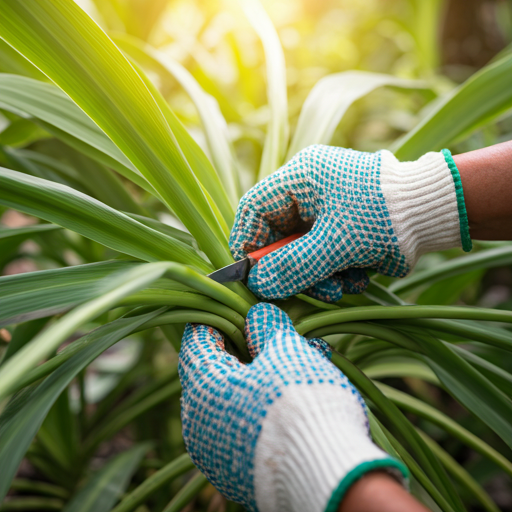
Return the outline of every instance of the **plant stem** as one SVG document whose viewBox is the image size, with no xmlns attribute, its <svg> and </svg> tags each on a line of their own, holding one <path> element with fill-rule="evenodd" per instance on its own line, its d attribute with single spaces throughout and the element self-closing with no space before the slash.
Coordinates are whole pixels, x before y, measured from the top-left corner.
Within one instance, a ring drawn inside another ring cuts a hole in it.
<svg viewBox="0 0 512 512">
<path fill-rule="evenodd" d="M 14 479 L 11 484 L 11 489 L 18 491 L 42 494 L 59 498 L 66 500 L 69 496 L 69 492 L 62 487 L 44 482 L 25 479 Z"/>
<path fill-rule="evenodd" d="M 186 266 L 172 262 L 166 262 L 167 265 L 166 276 L 178 282 L 195 289 L 208 296 L 226 305 L 243 316 L 246 316 L 251 306 L 247 301 L 226 287 L 199 273 Z"/>
<path fill-rule="evenodd" d="M 111 512 L 130 512 L 143 503 L 154 493 L 163 486 L 179 476 L 195 467 L 188 454 L 183 454 L 166 465 L 148 478 L 125 497 Z"/>
<path fill-rule="evenodd" d="M 197 474 L 182 488 L 165 508 L 162 512 L 180 512 L 208 483 L 208 481 L 202 473 L 197 472 Z"/>
<path fill-rule="evenodd" d="M 100 426 L 88 436 L 84 443 L 83 452 L 85 455 L 90 456 L 94 449 L 102 442 L 108 439 L 139 416 L 166 400 L 168 400 L 179 393 L 181 389 L 181 385 L 178 379 L 165 386 L 141 402 L 126 410 L 122 414 L 116 415 L 107 422 Z"/>
<path fill-rule="evenodd" d="M 242 332 L 245 326 L 245 318 L 232 309 L 217 301 L 196 293 L 181 291 L 158 289 L 147 289 L 129 296 L 118 304 L 121 306 L 139 306 L 143 305 L 164 306 L 177 306 L 189 308 L 193 308 L 209 312 L 225 318 L 236 325 Z"/>
<path fill-rule="evenodd" d="M 188 323 L 186 322 L 205 324 L 216 328 L 220 330 L 230 338 L 235 344 L 247 361 L 251 361 L 248 351 L 246 342 L 242 333 L 237 327 L 227 320 L 216 315 L 195 310 L 176 310 L 162 314 L 141 326 L 138 330 L 143 330 L 169 323 Z"/>
<path fill-rule="evenodd" d="M 375 385 L 371 380 L 352 363 L 346 358 L 333 350 L 332 357 L 332 361 L 362 393 L 364 393 L 393 424 L 413 450 L 416 457 L 429 477 L 455 509 L 460 509 L 455 498 L 456 493 L 444 470 L 437 459 L 433 455 L 407 418 L 402 413 Z"/>
<path fill-rule="evenodd" d="M 62 510 L 64 503 L 62 500 L 54 498 L 28 497 L 16 497 L 4 502 L 0 507 L 0 512 L 23 511 L 58 511 Z"/>
<path fill-rule="evenodd" d="M 483 308 L 477 308 L 450 306 L 429 306 L 411 305 L 409 306 L 373 306 L 348 308 L 337 311 L 327 311 L 311 315 L 303 319 L 296 324 L 297 332 L 303 335 L 321 327 L 337 323 L 374 320 L 391 320 L 425 318 L 439 318 L 458 319 L 481 320 L 512 323 L 512 311 L 501 311 Z"/>
</svg>

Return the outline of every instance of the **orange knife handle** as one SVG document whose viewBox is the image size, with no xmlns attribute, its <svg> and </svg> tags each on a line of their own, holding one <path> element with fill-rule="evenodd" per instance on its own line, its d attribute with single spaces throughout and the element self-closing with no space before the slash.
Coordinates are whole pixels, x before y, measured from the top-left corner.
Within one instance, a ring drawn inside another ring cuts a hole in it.
<svg viewBox="0 0 512 512">
<path fill-rule="evenodd" d="M 281 240 L 271 244 L 265 247 L 248 254 L 248 257 L 253 260 L 258 261 L 265 256 L 275 251 L 276 250 L 281 248 L 293 241 L 305 235 L 305 233 L 298 233 L 289 236 Z"/>
</svg>

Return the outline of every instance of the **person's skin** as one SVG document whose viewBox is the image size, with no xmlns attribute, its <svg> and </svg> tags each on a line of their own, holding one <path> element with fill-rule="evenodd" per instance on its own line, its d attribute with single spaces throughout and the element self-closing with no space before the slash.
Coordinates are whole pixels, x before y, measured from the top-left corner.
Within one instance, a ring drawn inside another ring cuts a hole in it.
<svg viewBox="0 0 512 512">
<path fill-rule="evenodd" d="M 477 240 L 512 240 L 512 140 L 497 145 L 453 156 L 460 174 L 470 229 L 471 238 Z M 338 512 L 429 512 L 426 508 L 413 497 L 389 475 L 384 472 L 374 472 L 366 475 L 352 485 L 338 508 Z"/>
<path fill-rule="evenodd" d="M 400 484 L 389 475 L 384 472 L 373 472 L 365 475 L 351 486 L 338 508 L 338 512 L 429 512 L 429 510 L 408 493 Z"/>
<path fill-rule="evenodd" d="M 500 144 L 458 155 L 453 157 L 460 174 L 470 229 L 471 238 L 477 240 L 512 240 L 512 140 Z"/>
</svg>

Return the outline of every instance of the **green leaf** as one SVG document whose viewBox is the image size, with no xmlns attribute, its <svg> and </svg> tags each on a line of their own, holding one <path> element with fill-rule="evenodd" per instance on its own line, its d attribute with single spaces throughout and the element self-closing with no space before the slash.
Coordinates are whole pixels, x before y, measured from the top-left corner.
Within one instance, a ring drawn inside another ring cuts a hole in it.
<svg viewBox="0 0 512 512">
<path fill-rule="evenodd" d="M 62 500 L 54 498 L 32 497 L 14 497 L 0 506 L 0 512 L 27 511 L 34 510 L 38 512 L 49 511 L 61 511 L 63 504 Z"/>
<path fill-rule="evenodd" d="M 208 264 L 190 246 L 152 229 L 140 223 L 93 198 L 65 186 L 0 167 L 0 203 L 7 206 L 62 226 L 115 250 L 146 261 L 173 260 L 197 266 L 201 270 L 209 270 Z"/>
<path fill-rule="evenodd" d="M 456 510 L 463 510 L 460 500 L 440 463 L 426 445 L 410 422 L 392 402 L 388 400 L 369 378 L 347 359 L 340 354 L 333 352 L 332 361 L 363 394 L 368 397 L 379 410 L 394 426 L 411 448 L 415 457 L 428 477 L 438 489 L 446 501 Z M 438 502 L 439 506 L 443 506 L 443 502 Z M 431 496 L 436 499 L 435 495 Z"/>
<path fill-rule="evenodd" d="M 285 157 L 289 134 L 288 117 L 288 108 L 285 59 L 283 50 L 281 46 L 277 32 L 270 18 L 259 0 L 243 0 L 241 4 L 248 20 L 255 30 L 263 45 L 266 63 L 267 98 L 270 114 L 258 178 L 260 180 L 277 170 L 282 164 Z"/>
<path fill-rule="evenodd" d="M 429 112 L 423 120 L 412 130 L 392 145 L 391 149 L 399 160 L 415 160 L 428 151 L 438 150 L 489 122 L 504 112 L 512 106 L 512 90 L 510 86 L 510 78 L 512 71 L 512 55 L 505 55 L 501 59 L 486 66 L 471 76 L 468 80 L 441 99 L 434 108 L 429 104 Z"/>
<path fill-rule="evenodd" d="M 512 397 L 512 375 L 508 372 L 492 363 L 478 356 L 470 351 L 471 349 L 467 350 L 457 345 L 451 345 L 451 349 L 468 362 L 498 388 L 509 397 Z"/>
<path fill-rule="evenodd" d="M 47 77 L 39 70 L 9 45 L 0 38 L 0 72 L 26 76 L 39 80 L 48 81 Z"/>
<path fill-rule="evenodd" d="M 389 290 L 394 293 L 402 294 L 407 293 L 416 288 L 428 284 L 429 285 L 444 279 L 477 270 L 506 266 L 512 264 L 512 247 L 501 247 L 498 248 L 480 251 L 472 254 L 452 259 L 422 271 L 414 272 L 407 277 L 396 281 L 389 286 Z"/>
<path fill-rule="evenodd" d="M 188 454 L 183 454 L 166 465 L 148 478 L 141 484 L 126 496 L 111 512 L 130 512 L 143 503 L 154 493 L 164 485 L 168 484 L 172 480 L 195 467 Z"/>
<path fill-rule="evenodd" d="M 512 462 L 508 461 L 503 455 L 489 445 L 479 437 L 475 435 L 460 425 L 455 421 L 437 409 L 422 401 L 405 393 L 384 384 L 376 382 L 376 385 L 387 397 L 401 408 L 407 411 L 418 415 L 435 424 L 473 449 L 491 460 L 512 477 Z"/>
<path fill-rule="evenodd" d="M 418 88 L 425 87 L 424 82 L 403 79 L 389 75 L 360 71 L 347 71 L 326 76 L 317 82 L 304 102 L 293 138 L 287 153 L 286 160 L 290 159 L 299 151 L 312 144 L 330 144 L 333 135 L 343 116 L 352 103 L 376 89 L 383 86 L 392 86 L 406 88 Z"/>
<path fill-rule="evenodd" d="M 40 494 L 65 499 L 69 498 L 69 492 L 62 487 L 47 483 L 35 480 L 18 478 L 14 480 L 11 485 L 11 489 L 34 494 Z"/>
<path fill-rule="evenodd" d="M 134 38 L 124 35 L 118 35 L 112 39 L 120 48 L 142 65 L 145 63 L 163 70 L 167 76 L 177 81 L 190 97 L 197 109 L 204 131 L 210 158 L 221 180 L 233 208 L 237 206 L 241 195 L 239 180 L 234 153 L 229 137 L 227 124 L 220 110 L 218 103 L 215 98 L 205 92 L 190 72 L 182 65 L 165 54 Z M 201 180 L 208 189 L 208 184 Z"/>
<path fill-rule="evenodd" d="M 373 363 L 370 365 L 361 367 L 365 373 L 370 379 L 400 378 L 407 377 L 421 379 L 435 385 L 440 385 L 439 380 L 433 371 L 424 364 L 419 361 L 399 361 L 394 360 L 387 362 L 383 361 L 378 363 Z"/>
<path fill-rule="evenodd" d="M 102 328 L 101 332 L 97 332 L 93 342 L 63 365 L 38 386 L 26 389 L 11 400 L 0 416 L 0 465 L 3 469 L 0 485 L 0 500 L 4 497 L 23 457 L 49 410 L 63 391 L 77 374 L 104 351 L 115 343 L 129 334 L 135 329 L 146 322 L 159 312 L 155 312 L 146 315 L 127 319 L 121 319 Z"/>
<path fill-rule="evenodd" d="M 20 118 L 13 122 L 5 129 L 0 134 L 0 145 L 5 145 L 13 147 L 23 147 L 39 140 L 50 137 L 48 133 L 36 124 L 31 121 L 32 120 Z"/>
<path fill-rule="evenodd" d="M 32 319 L 45 317 L 64 312 L 79 304 L 105 293 L 108 289 L 108 276 L 137 267 L 140 263 L 121 261 L 107 261 L 104 262 L 18 274 L 0 277 L 0 325 L 8 325 L 22 322 Z"/>
<path fill-rule="evenodd" d="M 445 467 L 446 469 L 461 486 L 465 488 L 467 492 L 474 496 L 488 512 L 500 512 L 500 510 L 492 500 L 488 494 L 469 473 L 442 448 L 434 441 L 422 431 L 418 429 L 420 434 L 429 447 L 436 455 Z"/>
<path fill-rule="evenodd" d="M 461 503 L 458 507 L 453 507 L 453 504 L 445 497 L 408 452 L 402 444 L 383 426 L 373 414 L 369 416 L 372 433 L 377 433 L 380 444 L 385 445 L 389 445 L 392 449 L 408 467 L 413 475 L 421 485 L 429 494 L 444 512 L 453 512 L 456 510 L 465 510 Z M 454 493 L 454 496 L 459 496 Z"/>
<path fill-rule="evenodd" d="M 202 473 L 197 472 L 197 474 L 186 483 L 164 509 L 162 512 L 178 512 L 191 502 L 202 489 L 208 485 L 208 481 Z"/>
<path fill-rule="evenodd" d="M 196 310 L 179 309 L 165 313 L 147 324 L 146 328 L 164 325 L 168 323 L 175 324 L 181 324 L 191 322 L 196 323 L 200 323 L 211 326 L 218 329 L 228 336 L 232 340 L 239 351 L 241 360 L 250 361 L 251 359 L 249 355 L 245 339 L 241 331 L 234 324 L 222 317 L 209 313 Z"/>
<path fill-rule="evenodd" d="M 129 216 L 135 220 L 153 229 L 180 241 L 184 243 L 193 247 L 197 246 L 196 242 L 190 234 L 186 232 L 154 219 L 146 217 L 142 215 L 124 212 Z"/>
<path fill-rule="evenodd" d="M 51 165 L 50 166 L 36 161 L 33 156 L 38 153 L 28 150 L 21 150 L 8 147 L 0 147 L 0 161 L 1 165 L 13 170 L 65 185 L 84 193 L 94 196 L 94 194 L 90 194 L 88 189 L 82 184 L 80 179 L 69 167 Z"/>
<path fill-rule="evenodd" d="M 78 150 L 83 152 L 105 164 L 111 166 L 127 178 L 152 192 L 152 188 L 128 159 L 107 136 L 74 102 L 55 85 L 20 76 L 7 74 L 0 74 L 0 107 L 12 112 L 22 115 L 27 115 L 40 121 L 41 126 L 54 135 Z"/>
<path fill-rule="evenodd" d="M 31 340 L 44 326 L 48 320 L 44 318 L 40 318 L 17 325 L 12 334 L 12 337 L 4 353 L 3 358 L 0 363 L 1 365 Z"/>
<path fill-rule="evenodd" d="M 88 302 L 74 309 L 33 339 L 0 367 L 0 400 L 8 396 L 20 378 L 28 371 L 34 367 L 52 352 L 78 328 L 86 322 L 106 311 L 126 296 L 144 288 L 164 274 L 169 264 L 162 262 L 144 264 L 109 278 L 108 285 L 103 295 Z"/>
<path fill-rule="evenodd" d="M 75 177 L 82 186 L 86 189 L 87 193 L 115 209 L 126 212 L 132 212 L 136 214 L 147 214 L 145 210 L 136 202 L 128 189 L 115 173 L 100 163 L 95 161 L 58 140 L 54 140 L 45 144 L 45 151 L 59 155 L 60 161 L 45 154 L 24 150 L 18 152 L 33 163 L 43 166 L 64 176 Z"/>
<path fill-rule="evenodd" d="M 174 114 L 166 101 L 161 94 L 145 74 L 135 61 L 131 58 L 130 62 L 136 70 L 155 100 L 165 118 L 170 129 L 180 143 L 180 147 L 193 170 L 210 205 L 226 236 L 229 236 L 230 228 L 234 220 L 234 209 L 230 203 L 226 192 L 213 166 L 201 148 L 190 135 Z"/>
<path fill-rule="evenodd" d="M 151 446 L 147 443 L 136 445 L 108 461 L 106 465 L 89 479 L 86 483 L 83 488 L 79 490 L 63 509 L 63 512 L 109 512 L 126 489 L 134 473 L 137 469 L 144 456 Z"/>
<path fill-rule="evenodd" d="M 83 442 L 82 450 L 86 454 L 91 456 L 96 448 L 103 442 L 109 439 L 130 423 L 143 414 L 164 402 L 170 401 L 174 397 L 179 395 L 181 391 L 181 383 L 177 378 L 176 380 L 157 390 L 142 401 L 133 405 L 120 413 L 115 413 L 106 417 L 105 421 L 94 430 L 90 434 Z"/>
<path fill-rule="evenodd" d="M 1 0 L 3 16 L 0 20 L 0 36 L 36 65 L 69 95 L 113 141 L 179 217 L 215 266 L 220 267 L 233 262 L 225 235 L 216 218 L 204 193 L 157 104 L 138 74 L 108 37 L 75 3 L 64 0 L 43 0 L 35 4 L 29 0 Z"/>
<path fill-rule="evenodd" d="M 505 350 L 512 351 L 512 334 L 508 330 L 487 324 L 479 325 L 475 322 L 431 319 L 413 319 L 399 322 L 401 327 L 408 325 L 425 328 L 436 333 L 437 336 L 442 338 L 444 333 L 448 333 L 456 336 L 460 339 L 467 339 L 480 342 L 501 348 Z M 391 323 L 387 320 L 386 323 Z"/>
<path fill-rule="evenodd" d="M 462 360 L 450 347 L 440 343 L 431 346 L 434 350 L 428 354 L 432 359 L 427 361 L 447 391 L 458 401 L 479 418 L 498 434 L 508 446 L 512 447 L 512 402 L 506 395 L 466 361 Z"/>
<path fill-rule="evenodd" d="M 424 332 L 419 331 L 414 334 L 408 333 L 410 337 L 417 341 L 421 353 L 426 355 L 425 360 L 436 374 L 446 390 L 457 400 L 485 423 L 499 435 L 505 443 L 512 447 L 512 403 L 509 397 L 500 389 L 468 362 L 459 355 L 461 349 L 453 347 Z M 494 370 L 491 364 L 483 366 L 486 372 Z M 503 372 L 508 378 L 505 382 L 510 386 L 510 376 Z M 502 375 L 495 372 L 499 378 L 505 380 Z M 471 361 L 480 363 L 475 356 Z"/>
<path fill-rule="evenodd" d="M 76 462 L 80 444 L 79 443 L 78 425 L 75 416 L 70 407 L 68 392 L 64 391 L 57 399 L 46 416 L 37 434 L 37 440 L 38 448 L 46 453 L 51 463 L 59 466 L 72 475 L 76 474 L 77 468 Z"/>
<path fill-rule="evenodd" d="M 405 306 L 379 306 L 357 307 L 322 312 L 310 315 L 301 319 L 296 325 L 297 332 L 303 335 L 321 327 L 338 323 L 367 321 L 372 320 L 392 320 L 430 318 L 481 320 L 512 323 L 512 312 L 484 308 L 449 306 L 425 306 L 407 305 Z"/>
</svg>

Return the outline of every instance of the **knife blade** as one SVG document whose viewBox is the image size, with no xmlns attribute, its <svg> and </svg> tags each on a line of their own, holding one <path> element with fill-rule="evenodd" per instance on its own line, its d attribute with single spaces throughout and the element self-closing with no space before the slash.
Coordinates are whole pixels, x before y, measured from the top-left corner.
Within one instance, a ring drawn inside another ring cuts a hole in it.
<svg viewBox="0 0 512 512">
<path fill-rule="evenodd" d="M 234 263 L 215 271 L 207 276 L 217 282 L 222 283 L 238 281 L 246 281 L 251 268 L 262 258 L 266 255 L 271 253 L 281 248 L 299 238 L 303 236 L 306 233 L 299 233 L 297 234 L 291 235 L 279 241 L 257 250 L 248 254 L 247 257 Z"/>
</svg>

